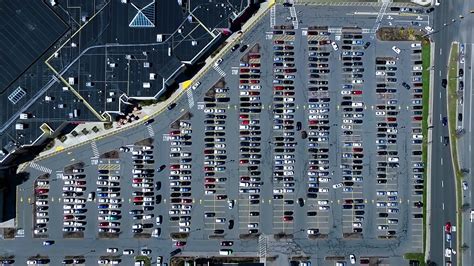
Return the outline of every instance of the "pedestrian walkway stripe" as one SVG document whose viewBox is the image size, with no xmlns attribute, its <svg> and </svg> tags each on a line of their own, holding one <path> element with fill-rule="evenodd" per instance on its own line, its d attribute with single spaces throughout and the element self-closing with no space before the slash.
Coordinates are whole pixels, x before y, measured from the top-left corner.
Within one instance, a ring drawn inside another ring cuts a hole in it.
<svg viewBox="0 0 474 266">
<path fill-rule="evenodd" d="M 150 136 L 150 137 L 154 137 L 155 133 L 153 129 L 152 125 L 148 125 L 147 128 L 148 132 Z"/>
<path fill-rule="evenodd" d="M 50 174 L 52 173 L 52 170 L 46 167 L 40 165 L 34 162 L 30 162 L 29 166 L 32 168 L 37 170 L 40 171 Z"/>
<path fill-rule="evenodd" d="M 189 108 L 192 108 L 194 106 L 194 102 L 192 90 L 187 90 L 187 94 L 188 100 Z"/>
<path fill-rule="evenodd" d="M 92 143 L 91 141 L 91 146 L 94 157 L 99 157 L 100 154 L 98 149 L 97 144 L 94 140 Z"/>
<path fill-rule="evenodd" d="M 226 75 L 226 74 L 219 66 L 215 65 L 212 67 L 223 77 L 227 76 Z"/>
</svg>

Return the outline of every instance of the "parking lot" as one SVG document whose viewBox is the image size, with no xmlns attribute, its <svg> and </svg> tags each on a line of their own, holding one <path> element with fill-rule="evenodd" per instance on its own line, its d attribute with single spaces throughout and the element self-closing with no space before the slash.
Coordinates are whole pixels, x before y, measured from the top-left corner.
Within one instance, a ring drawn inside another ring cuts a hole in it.
<svg viewBox="0 0 474 266">
<path fill-rule="evenodd" d="M 125 239 L 141 243 L 139 247 L 130 245 L 106 245 L 94 258 L 105 263 L 124 262 L 139 254 L 169 258 L 166 253 L 178 249 L 191 252 L 205 246 L 210 251 L 237 252 L 253 247 L 255 253 L 258 235 L 291 235 L 296 242 L 311 243 L 333 239 L 371 241 L 385 248 L 401 239 L 417 250 L 422 245 L 422 214 L 423 168 L 421 157 L 421 121 L 422 111 L 421 49 L 419 42 L 381 42 L 361 27 L 329 27 L 316 23 L 297 25 L 279 18 L 273 28 L 258 26 L 261 32 L 253 32 L 221 59 L 216 59 L 212 72 L 213 80 L 192 84 L 193 105 L 188 105 L 188 97 L 169 108 L 169 116 L 150 121 L 125 142 L 99 147 L 102 155 L 94 163 L 85 155 L 76 162 L 61 167 L 57 176 L 41 177 L 35 183 L 34 236 L 42 239 L 75 238 Z M 61 216 L 62 228 L 51 227 L 51 220 Z M 165 252 L 153 246 L 152 241 L 162 241 Z M 237 245 L 240 240 L 251 239 L 249 246 Z M 150 126 L 154 128 L 155 140 L 148 137 Z M 79 253 L 66 260 L 83 259 Z"/>
</svg>

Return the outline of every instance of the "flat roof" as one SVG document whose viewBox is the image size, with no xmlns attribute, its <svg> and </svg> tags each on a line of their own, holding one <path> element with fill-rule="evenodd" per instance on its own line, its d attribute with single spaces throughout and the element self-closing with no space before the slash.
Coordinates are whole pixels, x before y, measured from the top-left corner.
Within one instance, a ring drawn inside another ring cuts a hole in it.
<svg viewBox="0 0 474 266">
<path fill-rule="evenodd" d="M 7 88 L 16 80 L 54 43 L 67 31 L 68 27 L 59 17 L 55 15 L 44 1 L 28 1 L 28 3 L 22 3 L 15 0 L 3 0 L 1 4 L 0 17 L 0 94 L 7 93 Z"/>
</svg>

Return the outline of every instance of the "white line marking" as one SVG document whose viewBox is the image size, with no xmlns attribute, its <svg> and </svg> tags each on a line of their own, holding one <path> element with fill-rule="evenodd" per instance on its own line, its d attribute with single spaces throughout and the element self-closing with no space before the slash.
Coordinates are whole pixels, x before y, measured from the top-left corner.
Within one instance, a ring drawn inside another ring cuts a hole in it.
<svg viewBox="0 0 474 266">
<path fill-rule="evenodd" d="M 442 157 L 440 161 L 441 165 L 443 165 L 443 159 Z"/>
<path fill-rule="evenodd" d="M 97 144 L 94 140 L 92 143 L 91 141 L 91 146 L 93 153 L 94 157 L 99 157 L 100 154 L 98 149 Z"/>
<path fill-rule="evenodd" d="M 442 208 L 444 211 L 444 203 L 442 203 Z M 443 242 L 444 242 L 444 241 L 443 240 Z"/>
<path fill-rule="evenodd" d="M 150 136 L 150 137 L 154 137 L 155 134 L 153 129 L 152 125 L 148 125 L 147 128 L 148 132 Z"/>
<path fill-rule="evenodd" d="M 442 48 L 440 48 L 440 50 L 439 54 L 442 55 Z"/>
<path fill-rule="evenodd" d="M 441 185 L 443 189 L 444 187 L 444 182 L 445 181 L 441 180 Z"/>
</svg>

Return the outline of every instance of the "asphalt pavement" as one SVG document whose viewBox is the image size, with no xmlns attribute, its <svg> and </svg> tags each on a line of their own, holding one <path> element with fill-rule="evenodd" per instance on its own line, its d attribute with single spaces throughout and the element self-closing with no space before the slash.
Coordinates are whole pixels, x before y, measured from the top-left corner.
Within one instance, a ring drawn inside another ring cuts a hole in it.
<svg viewBox="0 0 474 266">
<path fill-rule="evenodd" d="M 137 252 L 142 248 L 147 247 L 153 250 L 152 257 L 164 256 L 166 262 L 169 258 L 169 252 L 175 249 L 167 234 L 176 229 L 169 223 L 163 224 L 164 232 L 160 238 L 134 238 L 130 232 L 131 221 L 126 219 L 122 226 L 123 233 L 114 241 L 97 237 L 95 208 L 91 205 L 84 239 L 78 241 L 61 238 L 61 213 L 63 204 L 58 195 L 50 195 L 51 213 L 52 219 L 48 222 L 49 237 L 56 240 L 56 244 L 45 247 L 41 245 L 42 239 L 32 238 L 32 198 L 33 178 L 41 174 L 41 169 L 52 170 L 52 179 L 62 172 L 64 166 L 78 162 L 84 161 L 89 184 L 95 184 L 97 173 L 94 154 L 113 150 L 150 137 L 154 138 L 156 165 L 170 165 L 169 125 L 188 110 L 194 115 L 191 119 L 193 144 L 190 151 L 197 162 L 193 164 L 192 196 L 193 200 L 192 228 L 183 254 L 212 256 L 218 254 L 219 242 L 209 239 L 209 230 L 215 230 L 217 225 L 203 219 L 203 212 L 209 209 L 216 209 L 237 220 L 236 229 L 228 231 L 224 239 L 234 241 L 235 255 L 243 252 L 257 256 L 257 239 L 247 241 L 239 239 L 239 232 L 248 229 L 246 223 L 240 223 L 240 219 L 249 219 L 248 213 L 237 212 L 243 200 L 237 189 L 237 178 L 231 178 L 225 189 L 228 197 L 239 200 L 236 210 L 229 210 L 203 195 L 203 183 L 201 154 L 203 149 L 203 99 L 207 90 L 223 77 L 230 86 L 230 98 L 237 98 L 237 80 L 232 71 L 238 67 L 241 55 L 237 50 L 224 56 L 221 64 L 207 73 L 200 86 L 178 100 L 175 109 L 160 114 L 150 128 L 143 125 L 97 141 L 94 145 L 85 145 L 63 154 L 37 162 L 38 166 L 30 168 L 31 178 L 20 187 L 18 198 L 19 213 L 18 224 L 26 233 L 2 247 L 5 254 L 15 254 L 20 261 L 36 254 L 46 254 L 55 261 L 50 264 L 55 266 L 66 255 L 82 255 L 94 261 L 104 254 L 107 247 L 132 248 Z M 317 265 L 329 264 L 333 261 L 325 261 L 326 256 L 343 255 L 345 259 L 350 254 L 378 257 L 394 265 L 403 263 L 401 258 L 404 253 L 421 250 L 420 224 L 414 225 L 409 201 L 413 199 L 411 192 L 411 179 L 397 178 L 389 187 L 400 192 L 400 224 L 395 227 L 399 238 L 395 240 L 380 239 L 384 233 L 375 229 L 378 224 L 374 205 L 377 198 L 373 191 L 388 187 L 375 184 L 373 179 L 366 178 L 359 189 L 367 209 L 364 238 L 345 240 L 343 234 L 353 229 L 351 215 L 342 216 L 339 194 L 333 191 L 327 198 L 331 203 L 331 212 L 327 212 L 316 224 L 329 233 L 329 238 L 316 241 L 308 239 L 305 230 L 313 221 L 307 217 L 281 227 L 281 211 L 274 211 L 280 207 L 272 199 L 272 188 L 271 173 L 273 149 L 270 144 L 271 130 L 264 130 L 262 137 L 263 150 L 267 155 L 262 161 L 265 186 L 260 196 L 264 199 L 259 207 L 261 213 L 260 222 L 264 235 L 271 235 L 283 231 L 294 236 L 293 240 L 287 240 L 295 248 L 289 249 L 277 241 L 271 241 L 268 254 L 286 253 L 290 256 L 309 255 Z M 296 11 L 299 29 L 296 39 L 297 53 L 305 52 L 307 37 L 303 36 L 301 28 L 330 23 L 337 28 L 357 25 L 364 29 L 372 29 L 377 12 L 371 8 L 360 7 L 373 15 L 354 15 L 352 7 L 330 7 L 326 9 L 302 7 L 297 6 Z M 243 43 L 251 45 L 258 43 L 264 44 L 261 52 L 267 55 L 262 68 L 266 76 L 272 77 L 272 48 L 269 24 L 271 13 L 255 26 L 255 30 L 243 36 Z M 367 70 L 367 88 L 375 88 L 375 82 L 368 76 L 375 74 L 374 57 L 392 55 L 391 43 L 377 42 L 366 31 L 363 41 L 371 41 L 374 48 L 369 49 L 364 57 L 364 63 Z M 375 111 L 371 109 L 376 103 L 375 92 L 364 97 L 367 107 L 366 125 L 369 129 L 363 131 L 366 154 L 375 153 Z M 237 120 L 238 108 L 235 99 L 225 107 L 229 118 L 226 122 L 226 137 L 234 142 L 228 141 L 228 151 L 237 150 Z M 261 85 L 269 90 L 262 94 L 264 108 L 261 116 L 262 128 L 272 128 L 271 95 L 272 78 L 264 78 Z M 305 120 L 307 101 L 306 94 L 300 91 L 296 94 L 297 102 L 296 120 Z M 409 56 L 400 55 L 398 76 L 403 77 L 408 76 L 411 68 Z M 411 121 L 408 106 L 411 100 L 403 91 L 399 96 L 405 108 L 400 111 L 399 119 Z M 133 168 L 127 155 L 121 154 L 120 172 L 122 177 L 128 177 Z M 287 17 L 292 15 L 290 11 L 279 6 L 275 24 L 289 23 Z M 297 148 L 298 169 L 304 167 L 305 141 Z M 169 201 L 165 201 L 157 206 L 156 215 L 162 214 L 168 222 Z M 297 59 L 299 80 L 303 80 L 306 59 Z M 294 199 L 304 195 L 308 183 L 299 182 Z M 161 191 L 169 191 L 167 174 L 161 172 L 158 176 L 164 185 Z M 331 132 L 337 133 L 331 139 L 333 146 L 339 146 L 340 125 Z M 412 148 L 399 147 L 400 157 L 409 157 Z M 394 18 L 383 23 L 411 23 L 393 14 Z M 333 101 L 331 115 L 340 119 L 335 110 L 340 101 Z M 236 172 L 236 163 L 226 162 L 229 173 Z M 445 166 L 432 172 L 449 172 L 448 156 Z M 409 43 L 399 45 L 405 55 L 410 51 Z M 408 171 L 410 160 L 403 158 L 400 163 Z M 374 157 L 365 156 L 366 165 L 375 164 Z M 329 78 L 332 83 L 341 85 L 336 74 Z M 407 142 L 408 127 L 398 141 Z M 130 182 L 122 185 L 123 194 L 128 193 Z M 230 160 L 238 161 L 235 153 L 228 152 Z M 131 264 L 131 257 L 122 256 L 124 263 Z M 340 93 L 338 89 L 331 97 L 340 100 Z M 52 181 L 57 191 L 62 180 Z M 408 178 L 409 173 L 401 169 L 399 175 Z M 339 161 L 330 164 L 333 169 L 339 168 Z M 373 175 L 371 167 L 365 167 L 366 174 Z M 330 59 L 332 63 L 339 61 L 333 53 Z M 334 150 L 331 156 L 336 160 L 339 150 Z M 128 199 L 124 198 L 126 207 L 123 211 L 129 211 Z M 434 154 L 445 153 L 445 151 L 434 148 Z M 340 35 L 337 29 L 332 29 L 332 34 Z M 306 215 L 298 209 L 298 217 Z M 163 192 L 164 199 L 168 199 L 168 192 Z M 340 18 L 342 12 L 349 16 Z M 320 15 L 313 19 L 315 11 Z M 408 121 L 399 124 L 408 126 Z M 434 193 L 443 194 L 440 189 Z M 89 190 L 96 187 L 87 185 Z M 403 70 L 402 65 L 410 67 Z M 298 174 L 305 175 L 300 169 Z M 443 186 L 449 188 L 449 182 Z M 446 210 L 448 216 L 453 214 Z"/>
</svg>

